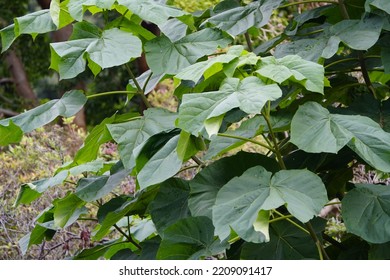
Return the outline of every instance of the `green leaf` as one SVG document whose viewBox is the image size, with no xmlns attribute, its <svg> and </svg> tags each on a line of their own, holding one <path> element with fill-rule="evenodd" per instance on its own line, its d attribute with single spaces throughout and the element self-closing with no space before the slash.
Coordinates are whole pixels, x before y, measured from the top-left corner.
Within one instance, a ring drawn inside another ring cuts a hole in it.
<svg viewBox="0 0 390 280">
<path fill-rule="evenodd" d="M 342 200 L 342 211 L 343 217 L 347 230 L 348 231 L 361 237 L 367 241 L 373 243 L 384 243 L 390 241 L 390 191 L 388 186 L 382 185 L 356 184 L 356 188 L 348 192 Z"/>
<path fill-rule="evenodd" d="M 79 175 L 85 172 L 98 172 L 104 167 L 103 160 L 97 160 L 95 161 L 65 169 L 60 171 L 52 177 L 46 179 L 42 179 L 31 183 L 23 184 L 20 189 L 18 196 L 14 204 L 15 207 L 21 204 L 28 204 L 39 197 L 44 192 L 49 188 L 63 183 L 70 175 L 75 176 Z"/>
<path fill-rule="evenodd" d="M 317 103 L 309 102 L 300 107 L 292 119 L 291 130 L 291 142 L 306 152 L 315 153 L 327 152 L 330 153 L 336 153 L 346 145 L 359 155 L 365 161 L 377 169 L 386 172 L 390 172 L 390 134 L 383 131 L 379 124 L 366 117 L 355 115 L 346 115 L 330 114 L 330 112 Z"/>
<path fill-rule="evenodd" d="M 175 128 L 174 122 L 177 117 L 176 114 L 163 109 L 153 108 L 145 111 L 143 118 L 122 123 L 116 124 L 108 124 L 107 127 L 113 138 L 118 144 L 118 150 L 125 168 L 131 170 L 135 165 L 135 158 L 133 153 L 135 149 L 148 140 L 152 136 L 161 132 L 170 130 Z"/>
<path fill-rule="evenodd" d="M 197 138 L 193 136 L 193 135 L 182 130 L 179 137 L 177 148 L 177 153 L 180 160 L 184 162 L 188 160 L 198 152 L 202 147 L 200 147 L 199 142 L 203 140 L 198 138 Z"/>
<path fill-rule="evenodd" d="M 84 12 L 85 11 L 85 7 L 94 6 L 101 8 L 108 9 L 110 9 L 115 2 L 115 0 L 69 0 L 69 4 L 67 5 L 70 15 L 76 20 L 80 22 L 82 21 Z"/>
<path fill-rule="evenodd" d="M 324 69 L 322 65 L 305 60 L 296 55 L 289 55 L 282 58 L 277 59 L 272 56 L 262 58 L 257 71 L 261 76 L 268 78 L 280 84 L 288 80 L 298 83 L 305 87 L 307 90 L 324 94 Z"/>
<path fill-rule="evenodd" d="M 206 216 L 211 218 L 212 214 L 211 209 L 215 202 L 219 190 L 235 176 L 240 176 L 249 168 L 258 165 L 262 166 L 271 172 L 275 172 L 279 170 L 279 166 L 275 160 L 263 155 L 243 152 L 239 152 L 234 156 L 223 158 L 209 165 L 196 175 L 194 179 L 189 182 L 191 190 L 189 201 L 189 207 L 193 216 Z"/>
<path fill-rule="evenodd" d="M 20 142 L 23 136 L 23 132 L 20 127 L 14 124 L 12 120 L 10 120 L 7 126 L 4 126 L 0 124 L 0 146 L 6 146 L 13 143 L 17 143 Z"/>
<path fill-rule="evenodd" d="M 151 204 L 150 208 L 152 219 L 157 229 L 160 234 L 168 227 L 178 221 L 178 220 L 186 218 L 190 216 L 190 211 L 188 207 L 188 201 L 190 189 L 188 182 L 178 178 L 172 178 L 167 180 L 160 185 L 160 189 L 156 197 Z"/>
<path fill-rule="evenodd" d="M 270 224 L 270 242 L 258 244 L 246 243 L 243 246 L 241 254 L 241 259 L 248 260 L 283 260 L 314 259 L 318 259 L 318 251 L 315 244 L 310 236 L 287 221 L 279 221 Z M 324 222 L 314 224 L 315 230 L 318 236 L 324 228 Z"/>
<path fill-rule="evenodd" d="M 51 46 L 52 59 L 50 67 L 59 72 L 61 79 L 68 79 L 73 78 L 85 70 L 86 60 L 90 59 L 94 63 L 100 66 L 102 69 L 121 65 L 126 63 L 131 59 L 141 56 L 142 50 L 142 44 L 141 40 L 130 33 L 116 28 L 105 30 L 100 35 L 89 32 L 92 24 L 83 23 L 75 23 L 75 30 L 70 40 L 65 42 L 52 43 Z M 76 32 L 81 32 L 88 33 L 90 36 L 79 38 Z"/>
<path fill-rule="evenodd" d="M 184 37 L 177 41 L 173 42 L 166 36 L 160 36 L 146 43 L 145 46 L 146 59 L 149 66 L 153 73 L 157 75 L 162 73 L 171 74 L 175 74 L 177 73 L 186 67 L 196 62 L 200 57 L 214 53 L 217 47 L 225 48 L 231 41 L 231 39 L 224 36 L 222 32 L 214 29 L 207 28 Z"/>
<path fill-rule="evenodd" d="M 204 131 L 205 127 L 205 122 L 215 117 L 220 117 L 229 111 L 235 108 L 239 108 L 243 111 L 249 114 L 255 114 L 260 113 L 266 102 L 270 100 L 275 100 L 282 95 L 282 91 L 276 84 L 266 85 L 258 77 L 247 77 L 241 81 L 237 78 L 226 78 L 221 84 L 219 91 L 189 94 L 184 95 L 182 103 L 180 107 L 179 114 L 178 126 L 196 136 Z"/>
<path fill-rule="evenodd" d="M 222 252 L 229 247 L 229 243 L 226 241 L 221 241 L 213 236 L 214 228 L 210 219 L 206 217 L 190 217 L 181 220 L 167 228 L 164 232 L 162 241 L 157 254 L 157 259 L 164 260 L 183 260 L 188 259 L 195 260 L 204 257 L 215 255 Z"/>
<path fill-rule="evenodd" d="M 121 243 L 122 243 L 120 238 L 119 240 L 113 240 L 97 245 L 92 248 L 85 249 L 80 252 L 80 253 L 73 257 L 73 260 L 97 260 L 103 257 L 111 247 Z"/>
<path fill-rule="evenodd" d="M 157 184 L 175 175 L 180 169 L 183 161 L 179 159 L 176 148 L 179 140 L 179 134 L 170 139 L 167 143 L 152 156 L 149 160 L 142 168 L 137 175 L 137 179 L 141 189 L 145 188 L 152 185 Z"/>
<path fill-rule="evenodd" d="M 370 5 L 374 7 L 382 10 L 386 12 L 388 13 L 386 14 L 390 14 L 390 4 L 388 1 L 384 0 L 367 0 L 365 4 L 366 11 L 369 12 L 371 11 Z"/>
<path fill-rule="evenodd" d="M 158 188 L 148 188 L 147 191 L 138 192 L 134 198 L 122 196 L 114 198 L 99 208 L 98 214 L 99 224 L 96 228 L 93 234 L 93 239 L 98 240 L 102 239 L 110 230 L 111 227 L 115 224 L 122 218 L 127 215 L 135 215 L 133 214 L 143 215 L 150 202 L 153 201 L 156 195 Z"/>
<path fill-rule="evenodd" d="M 234 6 L 221 12 L 211 17 L 208 21 L 213 24 L 217 27 L 235 36 L 246 32 L 249 28 L 253 27 L 257 27 L 259 28 L 268 23 L 274 9 L 278 7 L 283 0 L 262 0 L 260 1 L 256 1 L 242 7 L 238 7 Z"/>
<path fill-rule="evenodd" d="M 78 90 L 74 90 L 66 92 L 61 99 L 52 100 L 33 109 L 11 118 L 0 120 L 0 125 L 4 126 L 8 126 L 11 121 L 15 124 L 21 128 L 24 133 L 30 132 L 35 129 L 49 123 L 59 116 L 70 117 L 76 114 L 83 106 L 86 102 L 86 98 L 82 91 Z"/>
<path fill-rule="evenodd" d="M 85 202 L 80 199 L 74 194 L 70 194 L 65 197 L 60 199 L 56 199 L 53 201 L 54 209 L 54 227 L 64 228 L 72 224 L 77 220 L 79 216 L 88 212 L 86 206 L 84 208 Z"/>
<path fill-rule="evenodd" d="M 372 260 L 390 260 L 390 242 L 386 242 L 388 243 L 380 244 L 372 244 L 369 252 L 369 259 Z"/>
<path fill-rule="evenodd" d="M 1 41 L 2 45 L 2 53 L 6 51 L 12 44 L 15 40 L 16 38 L 14 28 L 15 28 L 15 24 L 12 24 L 0 30 Z"/>
<path fill-rule="evenodd" d="M 276 173 L 271 179 L 272 173 L 268 172 L 261 166 L 255 166 L 245 171 L 240 177 L 236 177 L 231 180 L 219 190 L 212 212 L 215 229 L 215 233 L 222 239 L 228 237 L 232 228 L 240 237 L 249 242 L 260 243 L 266 241 L 267 233 L 257 232 L 255 228 L 255 223 L 260 210 L 270 210 L 285 205 L 290 213 L 302 222 L 308 222 L 313 216 L 318 215 L 324 205 L 328 201 L 325 187 L 320 178 L 313 173 L 307 170 L 283 170 Z"/>
<path fill-rule="evenodd" d="M 213 57 L 205 61 L 198 62 L 187 67 L 178 73 L 175 77 L 182 80 L 188 80 L 192 81 L 196 83 L 200 80 L 202 76 L 206 79 L 218 72 L 223 70 L 225 64 L 227 64 L 231 62 L 235 59 L 239 57 L 239 56 L 244 50 L 242 46 L 234 46 L 229 49 L 227 53 Z M 238 51 L 238 55 L 236 54 Z"/>
<path fill-rule="evenodd" d="M 114 173 L 109 176 L 104 175 L 104 176 L 84 178 L 80 179 L 77 186 L 75 191 L 75 195 L 86 202 L 90 202 L 95 201 L 103 197 L 112 191 L 116 187 L 129 175 L 130 171 L 125 169 L 122 169 Z"/>
<path fill-rule="evenodd" d="M 69 2 L 69 0 L 64 1 L 62 2 L 59 0 L 52 0 L 50 3 L 50 14 L 53 22 L 56 26 L 59 30 L 60 29 L 68 25 L 73 22 L 74 19 L 71 16 L 68 11 L 67 6 Z"/>
<path fill-rule="evenodd" d="M 169 18 L 174 17 L 179 17 L 186 14 L 184 11 L 170 6 L 168 6 L 153 0 L 118 0 L 117 3 L 126 7 L 134 13 L 144 20 L 154 23 L 157 25 L 164 24 Z"/>
</svg>

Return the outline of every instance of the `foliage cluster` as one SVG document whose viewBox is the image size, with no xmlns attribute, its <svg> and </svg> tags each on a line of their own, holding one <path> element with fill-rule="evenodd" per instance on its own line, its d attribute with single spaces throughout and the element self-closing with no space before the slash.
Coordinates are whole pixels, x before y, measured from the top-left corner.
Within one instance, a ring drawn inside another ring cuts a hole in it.
<svg viewBox="0 0 390 280">
<path fill-rule="evenodd" d="M 281 34 L 264 42 L 253 40 L 257 30 L 267 24 L 273 14 L 301 3 L 278 0 L 242 1 L 226 0 L 206 10 L 192 14 L 154 0 L 116 0 L 104 1 L 52 0 L 51 8 L 15 19 L 15 24 L 1 30 L 3 52 L 22 34 L 46 33 L 73 23 L 73 33 L 69 41 L 51 44 L 51 68 L 57 71 L 62 79 L 72 79 L 88 69 L 96 76 L 105 68 L 125 65 L 130 77 L 126 88 L 87 96 L 80 90 L 69 91 L 61 99 L 53 100 L 21 115 L 0 121 L 1 146 L 19 142 L 23 134 L 50 122 L 59 116 L 70 117 L 91 100 L 104 96 L 121 94 L 127 97 L 123 107 L 135 96 L 140 97 L 147 108 L 142 115 L 135 113 L 113 113 L 92 129 L 73 159 L 55 171 L 54 176 L 22 185 L 15 205 L 28 204 L 55 186 L 71 181 L 76 186 L 63 197 L 56 200 L 37 217 L 33 231 L 20 240 L 22 251 L 52 238 L 61 229 L 94 215 L 96 222 L 90 237 L 97 245 L 75 254 L 74 259 L 196 259 L 212 257 L 231 259 L 389 259 L 390 229 L 390 214 L 389 186 L 376 182 L 356 183 L 352 181 L 356 166 L 362 166 L 386 177 L 390 170 L 389 96 L 390 66 L 390 8 L 386 0 L 357 0 L 323 1 L 324 5 L 314 7 L 294 16 Z M 173 79 L 178 106 L 174 112 L 153 106 L 146 96 L 158 83 L 167 78 Z M 324 207 L 339 204 L 346 233 L 333 239 L 325 228 L 327 221 L 319 216 Z M 98 158 L 100 145 L 114 141 L 118 146 L 119 161 L 103 162 Z M 150 70 L 137 78 L 128 64 L 144 54 Z M 118 192 L 117 186 L 130 175 L 135 179 L 135 193 Z M 161 34 L 157 37 L 139 25 L 143 19 L 159 26 Z M 249 142 L 262 148 L 257 153 L 237 152 L 237 148 Z M 93 15 L 103 15 L 105 21 L 98 26 L 87 20 L 86 11 Z M 197 171 L 194 178 L 182 179 L 177 175 L 191 169 Z M 239 36 L 245 39 L 245 45 L 234 43 Z M 96 213 L 90 210 L 91 205 L 98 208 Z"/>
</svg>

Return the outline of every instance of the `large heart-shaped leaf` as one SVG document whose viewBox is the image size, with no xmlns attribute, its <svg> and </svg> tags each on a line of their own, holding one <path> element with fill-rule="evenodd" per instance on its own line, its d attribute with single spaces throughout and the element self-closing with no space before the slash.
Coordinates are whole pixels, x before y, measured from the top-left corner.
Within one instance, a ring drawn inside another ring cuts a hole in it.
<svg viewBox="0 0 390 280">
<path fill-rule="evenodd" d="M 245 6 L 238 6 L 234 5 L 229 9 L 225 9 L 221 12 L 211 17 L 208 21 L 213 24 L 217 27 L 233 35 L 237 35 L 241 34 L 245 32 L 250 28 L 254 26 L 259 28 L 268 23 L 274 9 L 278 7 L 283 0 L 261 0 L 259 1 L 255 1 Z"/>
<path fill-rule="evenodd" d="M 356 188 L 348 192 L 342 201 L 342 212 L 344 221 L 348 231 L 361 237 L 368 242 L 377 243 L 384 243 L 390 241 L 390 190 L 388 186 L 380 185 L 356 184 Z"/>
<path fill-rule="evenodd" d="M 172 178 L 167 180 L 160 185 L 160 189 L 154 201 L 150 204 L 150 208 L 152 219 L 158 231 L 162 233 L 165 229 L 179 220 L 190 216 L 190 211 L 188 207 L 188 202 L 189 194 L 190 190 L 188 182 L 181 179 L 176 178 Z"/>
<path fill-rule="evenodd" d="M 226 241 L 221 241 L 217 238 L 214 237 L 214 228 L 210 219 L 206 217 L 188 217 L 188 218 L 181 220 L 167 228 L 164 232 L 162 241 L 157 254 L 157 259 L 169 260 L 188 259 L 195 260 L 204 257 L 215 255 L 222 252 L 229 247 L 229 243 Z"/>
<path fill-rule="evenodd" d="M 261 166 L 255 166 L 245 171 L 240 177 L 236 177 L 231 180 L 219 190 L 212 213 L 215 232 L 222 240 L 230 235 L 231 228 L 241 237 L 246 241 L 258 243 L 266 241 L 267 232 L 263 232 L 259 233 L 256 229 L 255 223 L 261 210 L 272 210 L 285 204 L 289 212 L 302 222 L 306 222 L 319 213 L 328 199 L 325 187 L 320 178 L 315 174 L 307 170 L 282 170 L 278 172 L 273 176 Z"/>
<path fill-rule="evenodd" d="M 190 185 L 191 189 L 189 201 L 189 207 L 193 216 L 206 216 L 210 218 L 212 217 L 211 209 L 214 204 L 219 190 L 235 176 L 240 176 L 249 168 L 258 165 L 262 166 L 271 172 L 275 172 L 279 170 L 279 166 L 275 160 L 260 154 L 248 153 L 244 152 L 240 152 L 233 156 L 223 158 L 209 165 L 196 175 L 194 179 L 190 181 Z"/>
<path fill-rule="evenodd" d="M 300 107 L 294 116 L 291 125 L 291 142 L 306 152 L 317 153 L 325 152 L 336 153 L 346 145 L 350 148 L 369 164 L 381 171 L 390 172 L 390 134 L 386 132 L 375 122 L 369 118 L 356 115 L 346 115 L 330 114 L 329 111 L 317 103 L 309 102 Z"/>
<path fill-rule="evenodd" d="M 145 110 L 144 115 L 141 119 L 132 120 L 127 122 L 116 124 L 108 124 L 107 127 L 113 138 L 118 144 L 118 148 L 121 159 L 126 169 L 132 169 L 135 165 L 135 159 L 133 151 L 152 136 L 161 132 L 175 128 L 174 122 L 177 117 L 177 115 L 166 110 L 155 108 Z"/>
<path fill-rule="evenodd" d="M 19 126 L 24 133 L 30 132 L 35 129 L 49 123 L 59 116 L 70 117 L 76 114 L 83 106 L 87 100 L 85 96 L 82 91 L 78 90 L 74 90 L 66 92 L 61 99 L 55 99 L 50 101 L 31 110 L 25 112 L 14 117 L 2 120 L 0 120 L 0 125 L 4 126 L 8 126 L 11 121 L 16 125 Z M 14 133 L 18 133 L 17 128 Z"/>
<path fill-rule="evenodd" d="M 289 55 L 279 59 L 272 56 L 262 58 L 257 71 L 261 76 L 268 78 L 280 84 L 287 80 L 298 83 L 305 87 L 307 90 L 324 94 L 323 93 L 324 87 L 324 69 L 322 65 L 305 60 L 296 55 Z"/>
<path fill-rule="evenodd" d="M 267 85 L 256 77 L 248 77 L 241 81 L 237 78 L 226 78 L 221 84 L 219 91 L 212 92 L 188 94 L 184 95 L 181 107 L 179 113 L 178 126 L 196 136 L 208 128 L 209 135 L 217 134 L 220 125 L 212 126 L 207 127 L 207 120 L 222 118 L 225 113 L 235 108 L 239 108 L 243 111 L 249 114 L 254 114 L 259 113 L 267 101 L 271 100 L 275 100 L 282 95 L 281 89 L 275 84 Z"/>
<path fill-rule="evenodd" d="M 141 40 L 130 33 L 116 28 L 106 30 L 101 32 L 91 24 L 83 22 L 81 23 L 76 23 L 74 32 L 70 40 L 65 42 L 51 43 L 51 50 L 52 55 L 51 64 L 51 68 L 59 72 L 61 79 L 68 79 L 73 78 L 85 70 L 86 60 L 90 60 L 90 66 L 95 69 L 94 74 L 98 73 L 101 69 L 96 69 L 95 65 L 98 65 L 102 69 L 120 65 L 127 63 L 131 59 L 141 56 L 142 50 L 142 44 Z M 81 39 L 77 37 L 82 31 L 84 35 Z"/>
<path fill-rule="evenodd" d="M 231 39 L 224 36 L 222 32 L 214 29 L 207 28 L 184 37 L 177 41 L 173 42 L 166 36 L 161 36 L 147 42 L 145 46 L 146 59 L 149 66 L 156 75 L 163 73 L 170 74 L 175 74 L 186 67 L 196 62 L 200 58 L 206 55 L 214 53 L 217 47 L 226 47 L 231 41 Z"/>
</svg>

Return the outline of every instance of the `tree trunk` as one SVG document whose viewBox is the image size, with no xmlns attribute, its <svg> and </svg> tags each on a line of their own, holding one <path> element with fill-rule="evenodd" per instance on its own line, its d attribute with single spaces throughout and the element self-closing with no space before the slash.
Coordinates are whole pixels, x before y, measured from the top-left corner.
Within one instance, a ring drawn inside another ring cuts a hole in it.
<svg viewBox="0 0 390 280">
<path fill-rule="evenodd" d="M 20 58 L 19 58 L 14 50 L 9 50 L 5 56 L 5 61 L 15 86 L 15 89 L 18 95 L 24 98 L 32 101 L 33 105 L 37 105 L 38 103 L 37 97 L 32 89 L 23 64 Z"/>
</svg>

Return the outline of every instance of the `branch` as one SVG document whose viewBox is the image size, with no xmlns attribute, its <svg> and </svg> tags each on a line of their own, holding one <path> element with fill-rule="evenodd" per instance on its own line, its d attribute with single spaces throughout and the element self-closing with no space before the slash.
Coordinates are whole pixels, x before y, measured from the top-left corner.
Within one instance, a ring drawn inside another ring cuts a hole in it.
<svg viewBox="0 0 390 280">
<path fill-rule="evenodd" d="M 1 114 L 3 115 L 11 117 L 19 115 L 19 113 L 17 112 L 15 112 L 11 110 L 0 108 L 0 116 Z"/>
</svg>

